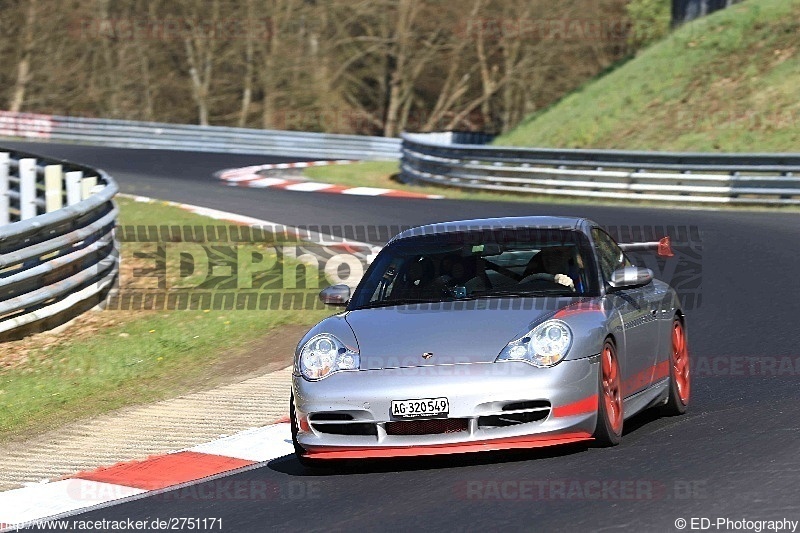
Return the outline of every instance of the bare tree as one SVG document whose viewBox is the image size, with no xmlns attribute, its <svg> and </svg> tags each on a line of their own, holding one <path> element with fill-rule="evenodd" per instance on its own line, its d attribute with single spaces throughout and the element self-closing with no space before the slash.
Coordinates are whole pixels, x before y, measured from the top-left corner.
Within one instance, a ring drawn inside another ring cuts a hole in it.
<svg viewBox="0 0 800 533">
<path fill-rule="evenodd" d="M 244 71 L 241 95 L 241 105 L 238 123 L 239 128 L 246 126 L 252 99 L 252 86 L 254 70 L 254 55 L 255 51 L 254 42 L 256 29 L 251 24 L 247 24 L 245 30 Z M 246 16 L 249 21 L 255 20 L 255 12 L 253 0 L 246 0 Z"/>
<path fill-rule="evenodd" d="M 37 0 L 28 0 L 25 18 L 25 22 L 20 47 L 21 51 L 19 59 L 17 62 L 17 73 L 13 91 L 9 106 L 9 110 L 15 112 L 19 112 L 22 108 L 25 101 L 26 90 L 32 77 L 31 66 L 32 55 L 35 42 L 35 28 L 37 17 Z"/>
<path fill-rule="evenodd" d="M 187 63 L 192 89 L 192 96 L 197 107 L 199 125 L 209 125 L 210 87 L 214 70 L 214 63 L 217 44 L 216 28 L 219 21 L 219 0 L 212 0 L 211 5 L 211 14 L 209 18 L 201 17 L 193 10 L 190 16 L 180 20 L 179 24 L 186 27 L 187 31 L 183 38 Z"/>
<path fill-rule="evenodd" d="M 292 39 L 292 28 L 295 24 L 295 18 L 298 14 L 299 2 L 295 0 L 264 0 L 262 7 L 265 24 L 265 32 L 259 41 L 258 54 L 260 58 L 260 68 L 258 74 L 262 96 L 261 103 L 262 128 L 275 128 L 275 115 L 279 100 L 285 94 L 281 87 L 282 83 L 292 72 L 288 69 L 283 69 L 282 61 L 286 60 L 285 56 L 296 57 L 302 53 L 302 48 L 291 47 L 297 42 Z"/>
<path fill-rule="evenodd" d="M 11 68 L 0 70 L 0 93 L 9 109 L 207 124 L 213 123 L 248 126 L 395 135 L 406 129 L 427 131 L 450 128 L 507 131 L 532 111 L 543 108 L 631 52 L 625 36 L 581 35 L 585 25 L 625 19 L 626 0 L 563 0 L 557 3 L 543 0 L 464 0 L 460 3 L 429 0 L 105 0 L 70 3 L 69 20 L 44 14 L 64 11 L 61 0 L 1 0 L 5 15 L 0 21 L 0 58 Z M 575 25 L 575 32 L 562 30 L 548 36 L 547 23 Z M 82 25 L 75 34 L 75 20 Z"/>
</svg>

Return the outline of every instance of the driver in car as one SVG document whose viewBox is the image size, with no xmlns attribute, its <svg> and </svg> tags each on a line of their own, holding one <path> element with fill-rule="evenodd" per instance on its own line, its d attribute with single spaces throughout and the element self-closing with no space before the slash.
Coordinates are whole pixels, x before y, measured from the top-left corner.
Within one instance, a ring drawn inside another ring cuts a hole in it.
<svg viewBox="0 0 800 533">
<path fill-rule="evenodd" d="M 578 269 L 582 267 L 581 261 L 579 255 L 577 259 L 578 264 L 575 266 L 575 261 L 571 261 L 571 254 L 569 248 L 565 247 L 553 247 L 542 249 L 531 261 L 532 267 L 525 270 L 540 270 L 524 276 L 520 283 L 525 283 L 537 280 L 541 280 L 550 281 L 567 287 L 574 291 L 576 288 L 576 281 L 580 284 Z"/>
</svg>

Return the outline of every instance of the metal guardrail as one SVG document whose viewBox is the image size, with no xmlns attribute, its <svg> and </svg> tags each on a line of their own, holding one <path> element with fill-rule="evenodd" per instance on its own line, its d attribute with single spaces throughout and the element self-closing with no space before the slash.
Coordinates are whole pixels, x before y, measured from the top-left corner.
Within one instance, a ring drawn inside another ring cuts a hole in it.
<svg viewBox="0 0 800 533">
<path fill-rule="evenodd" d="M 770 205 L 800 205 L 800 163 L 800 154 L 729 154 L 652 152 L 605 150 L 530 149 L 453 143 L 443 134 L 403 134 L 401 170 L 401 180 L 411 183 L 426 183 L 461 188 L 564 197 L 597 198 L 723 204 Z"/>
<path fill-rule="evenodd" d="M 118 251 L 113 233 L 118 211 L 112 199 L 118 190 L 116 182 L 102 171 L 64 161 L 53 160 L 22 152 L 0 148 L 0 268 L 0 339 L 14 338 L 36 328 L 48 327 L 64 321 L 97 304 L 115 280 L 118 270 Z"/>
<path fill-rule="evenodd" d="M 59 116 L 0 111 L 0 136 L 33 138 L 41 140 L 61 141 L 113 147 L 179 150 L 262 155 L 266 154 L 317 159 L 399 159 L 401 139 L 379 137 L 209 126 L 189 125 Z"/>
</svg>

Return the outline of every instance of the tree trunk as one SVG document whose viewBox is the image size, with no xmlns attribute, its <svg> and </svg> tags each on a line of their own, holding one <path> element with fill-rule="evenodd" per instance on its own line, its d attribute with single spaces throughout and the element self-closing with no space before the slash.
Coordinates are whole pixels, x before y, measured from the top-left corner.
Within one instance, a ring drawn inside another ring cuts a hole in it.
<svg viewBox="0 0 800 533">
<path fill-rule="evenodd" d="M 398 131 L 399 114 L 403 103 L 402 98 L 409 51 L 408 44 L 410 37 L 411 26 L 413 22 L 413 0 L 399 0 L 397 22 L 394 29 L 394 46 L 391 54 L 394 59 L 389 84 L 389 95 L 384 132 L 384 137 L 393 137 L 397 135 Z"/>
<path fill-rule="evenodd" d="M 240 114 L 238 122 L 239 127 L 245 127 L 247 123 L 252 97 L 252 80 L 254 68 L 253 63 L 254 59 L 253 28 L 249 27 L 247 29 L 245 48 L 245 69 L 242 93 Z M 253 13 L 254 13 L 252 0 L 247 0 L 247 14 L 248 20 L 254 20 Z"/>
<path fill-rule="evenodd" d="M 17 65 L 17 75 L 9 108 L 10 112 L 20 112 L 24 104 L 27 85 L 31 78 L 31 60 L 34 44 L 34 33 L 36 20 L 37 0 L 29 0 L 26 16 L 21 55 Z"/>
<path fill-rule="evenodd" d="M 186 37 L 184 40 L 191 83 L 193 98 L 197 107 L 198 117 L 199 124 L 205 126 L 209 125 L 208 118 L 208 105 L 207 101 L 208 95 L 206 89 L 207 85 L 202 77 L 200 68 L 198 64 L 202 53 L 194 43 L 192 37 Z M 207 70 L 203 69 L 204 73 Z"/>
</svg>

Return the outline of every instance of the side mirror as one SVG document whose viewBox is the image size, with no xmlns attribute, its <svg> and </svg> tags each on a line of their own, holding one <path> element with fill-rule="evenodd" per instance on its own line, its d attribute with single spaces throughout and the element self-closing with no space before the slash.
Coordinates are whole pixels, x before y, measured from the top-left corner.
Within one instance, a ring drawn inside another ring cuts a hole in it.
<svg viewBox="0 0 800 533">
<path fill-rule="evenodd" d="M 654 274 L 650 269 L 632 266 L 620 268 L 614 271 L 609 282 L 610 287 L 616 290 L 636 288 L 644 286 L 648 284 L 653 280 Z"/>
<path fill-rule="evenodd" d="M 350 298 L 350 287 L 343 284 L 336 285 L 330 286 L 322 290 L 319 294 L 319 298 L 324 304 L 329 305 L 343 306 L 346 305 Z"/>
</svg>

